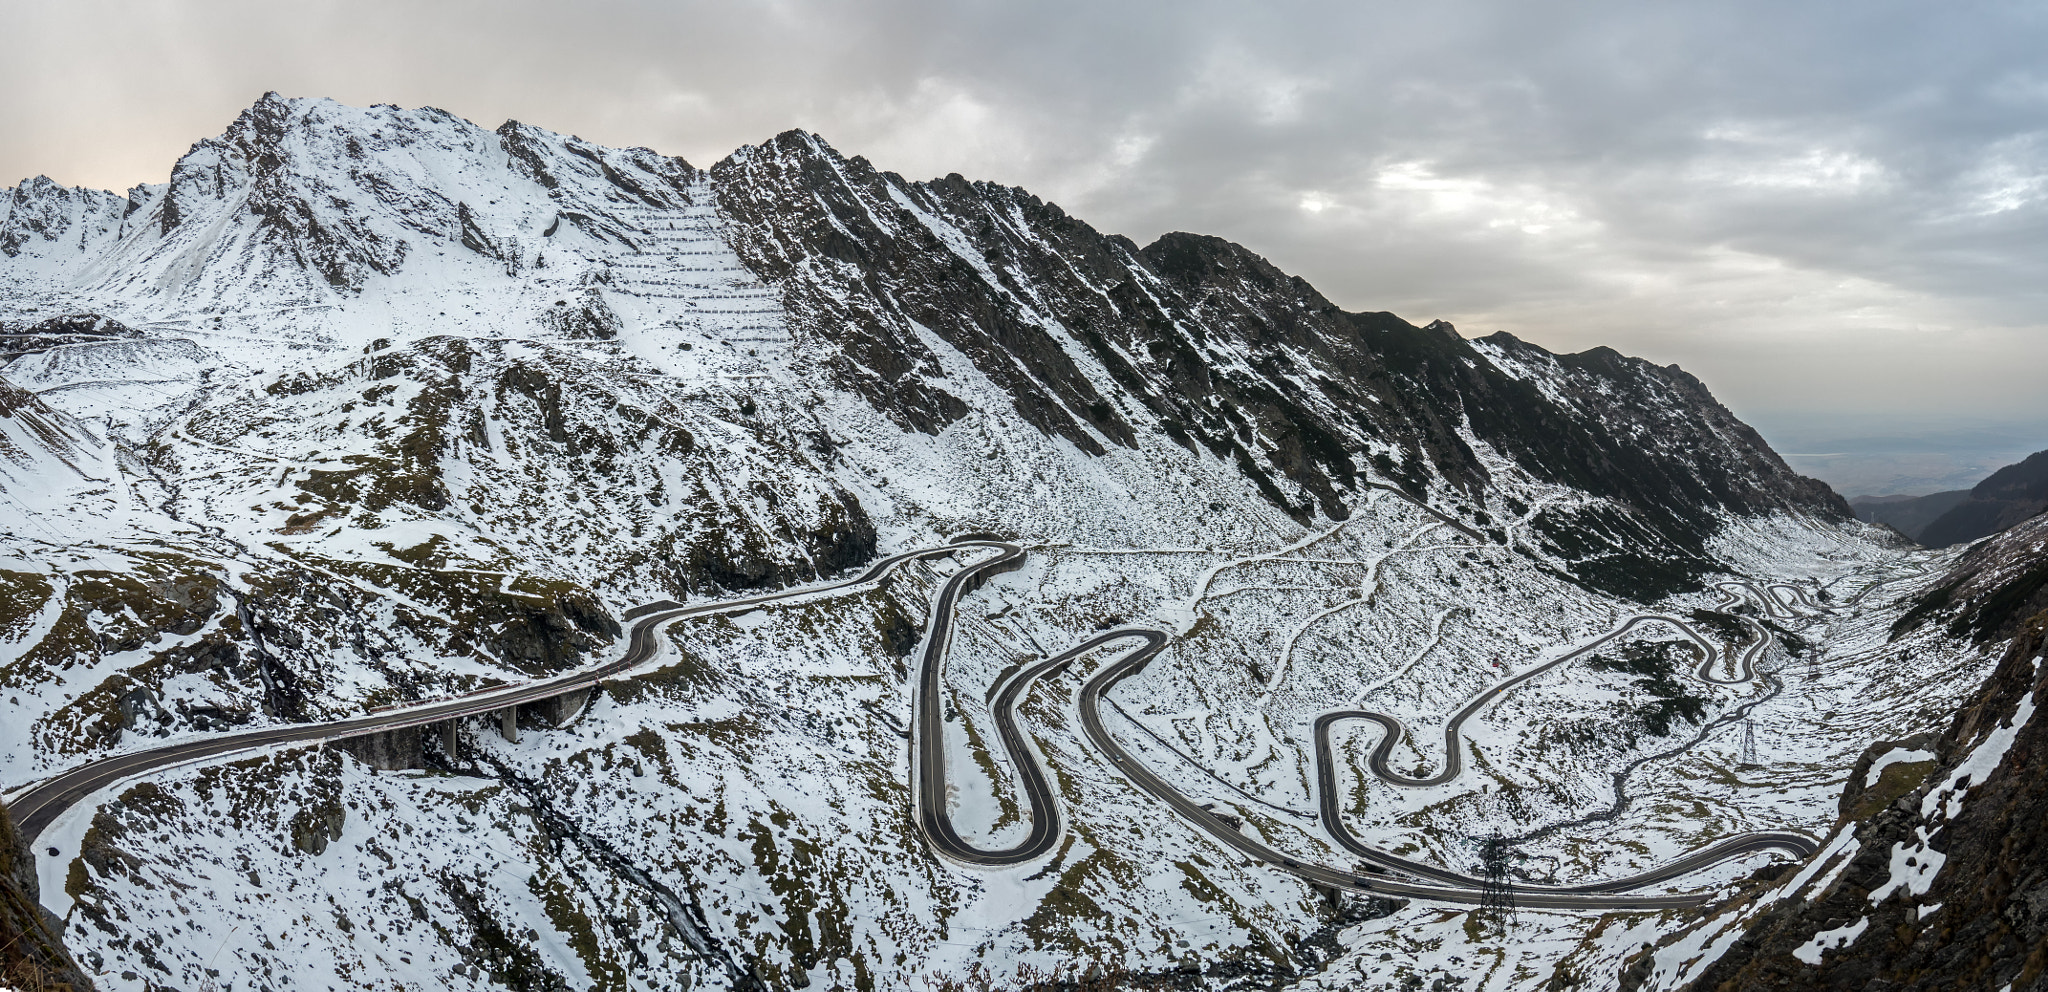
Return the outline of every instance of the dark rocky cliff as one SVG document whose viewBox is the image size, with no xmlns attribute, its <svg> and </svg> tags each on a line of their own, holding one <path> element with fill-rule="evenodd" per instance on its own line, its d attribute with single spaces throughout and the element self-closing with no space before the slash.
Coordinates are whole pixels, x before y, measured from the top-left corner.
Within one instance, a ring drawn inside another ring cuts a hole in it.
<svg viewBox="0 0 2048 992">
<path fill-rule="evenodd" d="M 67 951 L 61 939 L 61 924 L 38 903 L 38 886 L 34 856 L 17 832 L 4 807 L 0 807 L 0 983 L 26 989 L 69 986 L 86 991 L 94 986 Z"/>
<path fill-rule="evenodd" d="M 1849 507 L 1822 484 L 1795 474 L 1691 375 L 1603 349 L 1560 357 L 1502 334 L 1477 347 L 1444 322 L 1418 327 L 1388 312 L 1345 312 L 1304 282 L 1238 245 L 1215 237 L 1173 232 L 1144 247 L 1097 230 L 1023 190 L 955 177 L 916 183 L 839 154 L 812 134 L 791 132 L 734 154 L 711 169 L 720 208 L 735 224 L 735 248 L 755 274 L 780 287 L 796 324 L 829 354 L 828 373 L 909 428 L 937 433 L 969 409 L 923 336 L 932 335 L 962 352 L 1028 423 L 1094 454 L 1134 445 L 1139 433 L 1162 433 L 1182 446 L 1233 462 L 1277 506 L 1298 520 L 1345 517 L 1347 501 L 1373 477 L 1419 493 L 1432 488 L 1483 504 L 1488 472 L 1462 433 L 1489 443 L 1535 477 L 1608 497 L 1625 507 L 1598 520 L 1555 520 L 1556 552 L 1574 560 L 1613 562 L 1620 556 L 1671 563 L 1662 576 L 1580 576 L 1655 596 L 1686 586 L 1721 515 L 1796 510 L 1847 520 Z"/>
</svg>

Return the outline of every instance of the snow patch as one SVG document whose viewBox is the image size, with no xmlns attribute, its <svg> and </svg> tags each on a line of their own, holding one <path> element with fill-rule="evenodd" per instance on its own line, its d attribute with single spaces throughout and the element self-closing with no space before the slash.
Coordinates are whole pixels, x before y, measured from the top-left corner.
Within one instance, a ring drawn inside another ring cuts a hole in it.
<svg viewBox="0 0 2048 992">
<path fill-rule="evenodd" d="M 1864 916 L 1851 924 L 1816 934 L 1812 939 L 1792 952 L 1795 957 L 1809 964 L 1820 965 L 1825 950 L 1838 949 L 1851 945 L 1869 926 L 1869 918 Z"/>
</svg>

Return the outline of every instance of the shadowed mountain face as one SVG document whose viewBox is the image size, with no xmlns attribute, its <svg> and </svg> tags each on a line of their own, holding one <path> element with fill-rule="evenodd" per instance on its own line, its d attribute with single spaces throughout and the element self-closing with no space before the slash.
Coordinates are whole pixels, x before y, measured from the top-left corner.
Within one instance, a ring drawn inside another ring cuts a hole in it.
<svg viewBox="0 0 2048 992">
<path fill-rule="evenodd" d="M 1960 501 L 1926 526 L 1916 539 L 1930 547 L 1942 547 L 1970 541 L 2005 530 L 2048 509 L 2048 451 L 2035 453 L 2019 463 L 2002 468 L 1969 491 L 1968 498 Z"/>
<path fill-rule="evenodd" d="M 1916 541 L 1926 528 L 1942 515 L 1969 497 L 1970 490 L 1955 490 L 1920 496 L 1860 496 L 1851 498 L 1850 503 L 1860 520 L 1888 525 Z"/>
</svg>

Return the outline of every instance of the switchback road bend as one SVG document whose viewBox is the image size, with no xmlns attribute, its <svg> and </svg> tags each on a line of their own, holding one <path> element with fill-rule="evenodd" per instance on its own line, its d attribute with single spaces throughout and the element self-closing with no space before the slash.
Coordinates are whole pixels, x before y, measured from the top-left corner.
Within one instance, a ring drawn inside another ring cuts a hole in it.
<svg viewBox="0 0 2048 992">
<path fill-rule="evenodd" d="M 1063 834 L 1062 820 L 1044 764 L 1017 720 L 1017 707 L 1032 686 L 1091 653 L 1115 647 L 1126 649 L 1084 683 L 1077 705 L 1084 735 L 1118 773 L 1227 848 L 1317 885 L 1470 905 L 1483 901 L 1476 879 L 1380 851 L 1349 835 L 1337 821 L 1327 730 L 1338 719 L 1378 720 L 1391 740 L 1401 732 L 1398 720 L 1365 710 L 1326 714 L 1317 724 L 1318 783 L 1325 820 L 1340 843 L 1376 869 L 1411 874 L 1417 881 L 1346 871 L 1297 859 L 1249 838 L 1223 818 L 1177 791 L 1123 748 L 1102 722 L 1103 698 L 1117 683 L 1136 674 L 1171 641 L 1167 631 L 1131 627 L 1103 633 L 1027 667 L 999 688 L 990 710 L 1030 811 L 1030 829 L 1020 843 L 1001 849 L 977 848 L 959 835 L 948 810 L 944 669 L 958 602 L 992 575 L 1022 565 L 1024 550 L 1007 540 L 971 539 L 883 558 L 855 577 L 829 583 L 694 606 L 660 603 L 635 609 L 627 652 L 608 664 L 500 690 L 323 724 L 283 727 L 187 742 L 102 759 L 59 774 L 23 792 L 9 807 L 26 838 L 34 838 L 66 809 L 112 784 L 146 772 L 281 745 L 333 740 L 487 713 L 572 692 L 638 667 L 658 653 L 661 628 L 689 617 L 746 610 L 785 600 L 833 595 L 873 584 L 906 562 L 976 551 L 991 551 L 947 578 L 933 604 L 913 690 L 912 813 L 921 832 L 941 855 L 964 865 L 998 867 L 1028 862 L 1049 853 Z M 1799 834 L 1770 832 L 1735 836 L 1647 873 L 1611 881 L 1518 890 L 1518 904 L 1534 908 L 1660 909 L 1700 905 L 1706 894 L 1636 895 L 1624 891 L 1664 882 L 1731 857 L 1770 849 L 1808 856 L 1814 844 Z M 1457 727 L 1512 686 L 1594 648 L 1638 623 L 1667 622 L 1702 644 L 1706 641 L 1674 618 L 1641 616 L 1599 641 L 1490 689 L 1461 710 L 1447 727 L 1447 766 L 1436 776 L 1403 784 L 1448 782 L 1460 769 Z M 1385 740 L 1372 761 L 1375 774 L 1387 775 Z M 1754 647 L 1744 652 L 1741 680 L 1749 679 Z M 1712 653 L 1700 674 L 1711 681 Z"/>
<path fill-rule="evenodd" d="M 906 562 L 984 548 L 1021 560 L 1022 551 L 1013 544 L 989 541 L 963 541 L 945 546 L 908 551 L 879 560 L 855 577 L 821 584 L 691 606 L 660 602 L 627 613 L 634 620 L 625 654 L 612 662 L 551 678 L 457 698 L 325 723 L 286 726 L 183 742 L 109 757 L 61 772 L 20 793 L 7 807 L 24 839 L 32 841 L 69 807 L 124 779 L 170 767 L 212 760 L 275 746 L 332 741 L 488 713 L 593 687 L 605 678 L 635 669 L 659 652 L 658 632 L 672 622 L 697 616 L 744 611 L 780 601 L 834 595 L 870 586 Z"/>
</svg>

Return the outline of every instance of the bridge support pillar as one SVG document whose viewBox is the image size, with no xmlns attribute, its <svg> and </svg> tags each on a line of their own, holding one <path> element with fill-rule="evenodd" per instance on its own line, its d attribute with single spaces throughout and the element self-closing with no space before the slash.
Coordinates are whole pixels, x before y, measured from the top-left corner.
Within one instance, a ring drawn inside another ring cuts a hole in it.
<svg viewBox="0 0 2048 992">
<path fill-rule="evenodd" d="M 533 704 L 533 710 L 552 727 L 565 727 L 585 710 L 594 692 L 588 688 L 578 688 L 554 697 L 550 697 Z"/>
<path fill-rule="evenodd" d="M 338 748 L 349 753 L 365 764 L 380 770 L 403 770 L 423 767 L 424 727 L 401 727 L 357 736 L 336 742 Z"/>
<path fill-rule="evenodd" d="M 458 721 L 452 719 L 444 722 L 440 725 L 442 740 L 442 748 L 446 760 L 452 765 L 459 761 L 459 748 Z"/>
<path fill-rule="evenodd" d="M 556 722 L 558 726 L 565 725 L 582 714 L 593 700 L 594 690 L 588 689 L 578 689 L 559 698 L 558 709 L 560 716 Z"/>
<path fill-rule="evenodd" d="M 518 709 L 516 705 L 499 711 L 501 736 L 509 742 L 518 743 L 520 740 L 518 724 Z"/>
</svg>

